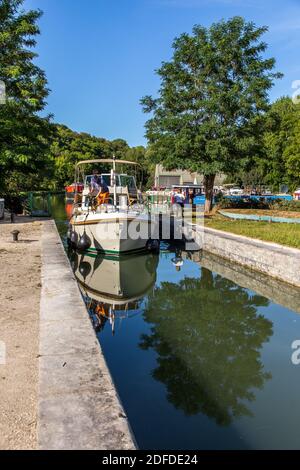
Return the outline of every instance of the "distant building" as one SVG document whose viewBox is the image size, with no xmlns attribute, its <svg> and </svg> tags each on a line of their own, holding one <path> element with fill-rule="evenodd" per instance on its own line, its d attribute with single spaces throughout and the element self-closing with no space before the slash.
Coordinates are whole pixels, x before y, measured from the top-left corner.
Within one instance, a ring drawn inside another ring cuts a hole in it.
<svg viewBox="0 0 300 470">
<path fill-rule="evenodd" d="M 170 188 L 174 185 L 191 185 L 195 184 L 199 185 L 203 185 L 204 175 L 196 172 L 191 172 L 184 170 L 179 169 L 170 171 L 164 169 L 163 165 L 157 164 L 155 171 L 155 178 L 154 185 L 157 189 L 162 188 Z M 222 185 L 225 179 L 226 175 L 222 174 L 217 174 L 215 182 L 215 186 L 219 186 Z"/>
</svg>

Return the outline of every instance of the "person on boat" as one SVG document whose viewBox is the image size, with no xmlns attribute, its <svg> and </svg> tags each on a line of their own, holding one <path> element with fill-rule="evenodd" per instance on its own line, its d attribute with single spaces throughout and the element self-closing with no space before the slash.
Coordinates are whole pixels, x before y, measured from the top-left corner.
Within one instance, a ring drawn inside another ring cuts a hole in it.
<svg viewBox="0 0 300 470">
<path fill-rule="evenodd" d="M 96 198 L 98 206 L 106 202 L 108 202 L 109 198 L 109 189 L 102 175 L 99 175 L 97 168 L 93 171 L 93 175 L 91 179 L 90 188 L 90 195 Z"/>
<path fill-rule="evenodd" d="M 177 191 L 174 197 L 174 203 L 180 205 L 182 208 L 184 205 L 185 196 L 180 190 L 178 191 Z"/>
</svg>

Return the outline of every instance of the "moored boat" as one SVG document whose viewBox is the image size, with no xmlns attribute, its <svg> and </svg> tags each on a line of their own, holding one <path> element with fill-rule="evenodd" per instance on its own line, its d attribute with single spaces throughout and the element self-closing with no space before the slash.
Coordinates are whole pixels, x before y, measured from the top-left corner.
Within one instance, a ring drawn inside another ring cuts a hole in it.
<svg viewBox="0 0 300 470">
<path fill-rule="evenodd" d="M 103 252 L 116 255 L 158 249 L 159 242 L 151 236 L 154 230 L 149 212 L 142 202 L 140 194 L 137 189 L 135 177 L 116 170 L 116 165 L 137 166 L 136 162 L 113 159 L 94 160 L 79 162 L 76 166 L 76 178 L 82 175 L 84 183 L 82 194 L 75 193 L 75 199 L 73 212 L 68 233 L 69 244 L 78 249 L 93 252 Z M 84 170 L 85 165 L 93 166 L 94 176 L 89 174 L 85 175 Z M 98 169 L 101 165 L 106 167 L 104 171 L 98 173 Z M 99 187 L 94 192 L 95 181 L 99 181 Z M 112 165 L 111 171 L 107 172 L 107 165 Z"/>
</svg>

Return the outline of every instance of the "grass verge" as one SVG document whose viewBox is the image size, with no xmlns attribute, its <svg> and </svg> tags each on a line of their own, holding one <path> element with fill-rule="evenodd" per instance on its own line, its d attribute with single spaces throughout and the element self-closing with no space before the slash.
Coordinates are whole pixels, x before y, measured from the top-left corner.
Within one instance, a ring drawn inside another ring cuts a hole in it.
<svg viewBox="0 0 300 470">
<path fill-rule="evenodd" d="M 257 221 L 239 220 L 231 220 L 218 214 L 205 217 L 205 226 L 211 228 L 225 231 L 270 242 L 272 242 L 291 247 L 300 249 L 300 224 L 273 223 Z"/>
</svg>

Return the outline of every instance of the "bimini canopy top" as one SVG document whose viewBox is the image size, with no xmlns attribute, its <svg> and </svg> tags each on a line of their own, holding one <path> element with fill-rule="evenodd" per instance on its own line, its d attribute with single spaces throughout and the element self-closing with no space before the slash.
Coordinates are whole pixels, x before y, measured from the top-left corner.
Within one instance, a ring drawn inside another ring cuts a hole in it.
<svg viewBox="0 0 300 470">
<path fill-rule="evenodd" d="M 107 159 L 96 159 L 92 160 L 87 160 L 81 161 L 76 164 L 76 168 L 80 166 L 85 164 L 104 163 L 112 163 L 112 164 L 116 163 L 123 164 L 127 164 L 131 165 L 140 166 L 139 163 L 134 162 L 130 161 L 123 160 Z"/>
</svg>

